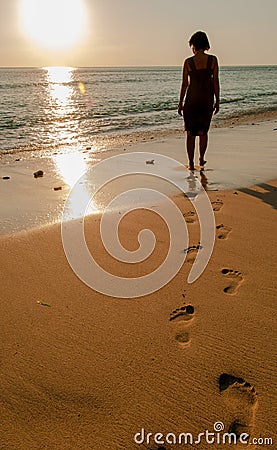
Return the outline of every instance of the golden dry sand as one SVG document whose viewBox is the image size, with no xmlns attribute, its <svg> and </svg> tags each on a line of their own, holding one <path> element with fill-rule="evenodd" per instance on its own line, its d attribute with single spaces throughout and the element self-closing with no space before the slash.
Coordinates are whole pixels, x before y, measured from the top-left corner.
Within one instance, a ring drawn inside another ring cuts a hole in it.
<svg viewBox="0 0 277 450">
<path fill-rule="evenodd" d="M 213 255 L 205 271 L 195 283 L 187 285 L 187 277 L 196 253 L 194 249 L 188 252 L 186 261 L 174 279 L 159 291 L 139 299 L 118 299 L 99 294 L 82 283 L 71 270 L 62 248 L 60 226 L 56 225 L 1 238 L 1 353 L 0 357 L 1 399 L 0 409 L 1 421 L 0 448 L 7 449 L 117 450 L 186 448 L 182 445 L 135 443 L 133 436 L 144 428 L 147 433 L 191 433 L 195 436 L 206 430 L 213 431 L 214 422 L 223 421 L 226 430 L 249 433 L 254 437 L 274 437 L 276 426 L 276 379 L 274 302 L 277 293 L 276 278 L 276 181 L 248 189 L 208 193 L 214 207 L 217 234 Z M 89 247 L 100 263 L 118 275 L 138 276 L 154 269 L 163 259 L 167 251 L 168 237 L 166 230 L 153 214 L 140 211 L 129 215 L 121 224 L 120 233 L 123 245 L 132 250 L 136 248 L 138 231 L 146 226 L 156 233 L 157 245 L 153 256 L 130 271 L 125 264 L 113 261 L 104 251 L 99 236 L 99 216 L 90 217 L 87 222 L 90 226 Z M 191 204 L 180 194 L 175 199 L 187 222 L 191 247 L 199 243 L 199 225 Z M 188 448 L 232 449 L 233 445 L 209 445 L 204 442 Z M 195 308 L 190 315 L 184 307 L 189 304 Z"/>
</svg>

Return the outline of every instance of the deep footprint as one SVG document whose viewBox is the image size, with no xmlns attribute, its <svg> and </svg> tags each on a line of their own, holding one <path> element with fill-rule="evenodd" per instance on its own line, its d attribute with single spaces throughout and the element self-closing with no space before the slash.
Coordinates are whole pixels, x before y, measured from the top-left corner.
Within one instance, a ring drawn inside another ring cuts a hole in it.
<svg viewBox="0 0 277 450">
<path fill-rule="evenodd" d="M 193 263 L 195 260 L 199 249 L 200 251 L 203 248 L 200 243 L 199 244 L 191 246 L 185 249 L 184 248 L 184 253 L 185 253 L 189 256 L 186 258 L 186 262 Z"/>
<path fill-rule="evenodd" d="M 175 338 L 178 342 L 179 344 L 183 345 L 187 345 L 190 341 L 189 333 L 185 331 L 181 331 L 176 333 Z"/>
<path fill-rule="evenodd" d="M 233 433 L 238 437 L 243 433 L 251 434 L 254 423 L 255 410 L 257 406 L 257 394 L 254 387 L 243 379 L 226 373 L 222 373 L 219 378 L 219 386 L 220 392 L 226 404 L 228 405 L 230 413 L 230 422 L 228 426 L 228 432 Z"/>
<path fill-rule="evenodd" d="M 217 234 L 217 238 L 220 239 L 226 239 L 228 235 L 231 231 L 232 230 L 231 227 L 226 226 L 222 224 L 218 225 L 216 227 L 218 233 Z"/>
<path fill-rule="evenodd" d="M 214 201 L 211 203 L 213 208 L 213 211 L 220 211 L 221 207 L 222 209 L 223 203 L 222 201 L 218 199 L 217 201 Z"/>
<path fill-rule="evenodd" d="M 186 330 L 187 323 L 192 319 L 193 319 L 194 313 L 195 311 L 193 305 L 185 305 L 185 304 L 179 308 L 175 309 L 170 315 L 169 321 L 176 321 L 175 335 L 175 339 L 181 346 L 185 346 L 189 344 L 190 342 L 190 338 L 189 334 Z"/>
<path fill-rule="evenodd" d="M 234 294 L 237 292 L 238 288 L 242 282 L 243 281 L 243 277 L 241 273 L 239 271 L 235 271 L 231 269 L 222 269 L 221 272 L 223 275 L 230 279 L 229 285 L 224 288 L 224 292 L 227 294 Z"/>
<path fill-rule="evenodd" d="M 195 218 L 196 214 L 194 211 L 190 211 L 188 212 L 183 214 L 184 217 L 187 223 L 193 223 L 195 222 Z"/>
<path fill-rule="evenodd" d="M 194 315 L 194 309 L 193 305 L 187 305 L 183 306 L 180 306 L 182 307 L 175 309 L 170 315 L 169 321 L 177 320 L 188 321 L 192 319 Z"/>
</svg>

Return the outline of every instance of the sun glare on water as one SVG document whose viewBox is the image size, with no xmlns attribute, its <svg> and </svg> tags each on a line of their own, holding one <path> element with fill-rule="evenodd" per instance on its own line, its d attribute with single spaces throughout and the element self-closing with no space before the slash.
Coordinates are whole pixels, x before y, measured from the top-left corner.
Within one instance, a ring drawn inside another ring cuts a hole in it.
<svg viewBox="0 0 277 450">
<path fill-rule="evenodd" d="M 20 22 L 22 30 L 27 37 L 37 44 L 47 49 L 55 49 L 59 50 L 69 48 L 77 44 L 83 34 L 85 26 L 85 8 L 83 0 L 20 0 L 19 8 Z"/>
<path fill-rule="evenodd" d="M 49 93 L 51 103 L 55 105 L 55 113 L 61 116 L 69 112 L 70 100 L 73 94 L 73 87 L 69 83 L 73 81 L 74 68 L 70 67 L 47 67 L 43 69 L 46 71 L 46 80 L 48 84 L 48 95 Z"/>
</svg>

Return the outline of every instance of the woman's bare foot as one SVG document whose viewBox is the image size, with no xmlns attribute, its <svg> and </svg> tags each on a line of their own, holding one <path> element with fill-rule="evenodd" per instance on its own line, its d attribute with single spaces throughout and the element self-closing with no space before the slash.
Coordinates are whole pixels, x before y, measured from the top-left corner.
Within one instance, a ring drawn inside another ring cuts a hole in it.
<svg viewBox="0 0 277 450">
<path fill-rule="evenodd" d="M 201 158 L 200 157 L 199 162 L 200 168 L 204 168 L 204 167 L 207 162 L 207 161 Z"/>
</svg>

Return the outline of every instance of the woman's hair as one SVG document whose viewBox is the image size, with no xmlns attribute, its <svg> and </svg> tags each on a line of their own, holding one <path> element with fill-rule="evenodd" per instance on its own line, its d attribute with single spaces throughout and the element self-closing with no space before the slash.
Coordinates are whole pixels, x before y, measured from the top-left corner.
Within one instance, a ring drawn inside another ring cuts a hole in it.
<svg viewBox="0 0 277 450">
<path fill-rule="evenodd" d="M 194 46 L 197 51 L 201 49 L 205 50 L 209 50 L 210 48 L 210 46 L 208 38 L 205 32 L 201 31 L 198 31 L 192 35 L 189 41 L 189 47 Z"/>
</svg>

